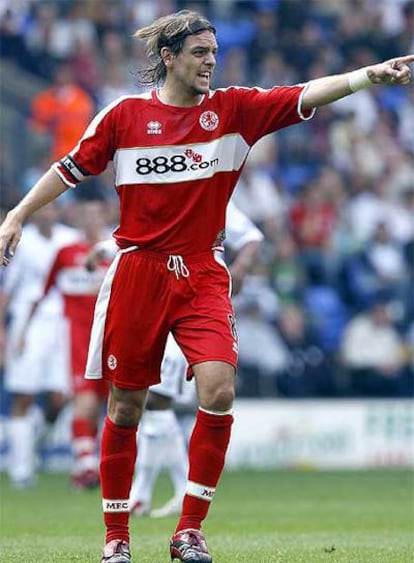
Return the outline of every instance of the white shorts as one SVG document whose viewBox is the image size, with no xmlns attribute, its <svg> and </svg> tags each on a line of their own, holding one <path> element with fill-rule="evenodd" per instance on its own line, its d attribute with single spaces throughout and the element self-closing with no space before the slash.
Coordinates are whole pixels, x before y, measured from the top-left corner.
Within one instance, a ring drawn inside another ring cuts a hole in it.
<svg viewBox="0 0 414 563">
<path fill-rule="evenodd" d="M 180 394 L 181 388 L 184 382 L 187 368 L 187 363 L 185 358 L 179 347 L 170 333 L 167 339 L 166 346 L 161 366 L 161 383 L 150 386 L 149 390 L 155 393 L 169 398 L 174 399 Z"/>
<path fill-rule="evenodd" d="M 4 387 L 8 392 L 34 395 L 42 392 L 55 391 L 69 394 L 71 386 L 70 381 L 68 348 L 68 333 L 65 319 L 59 315 L 35 313 L 31 321 L 26 336 L 26 344 L 22 354 L 18 355 L 16 350 L 23 328 L 26 324 L 29 311 L 24 309 L 12 318 L 7 328 L 7 335 L 6 358 L 4 380 Z"/>
</svg>

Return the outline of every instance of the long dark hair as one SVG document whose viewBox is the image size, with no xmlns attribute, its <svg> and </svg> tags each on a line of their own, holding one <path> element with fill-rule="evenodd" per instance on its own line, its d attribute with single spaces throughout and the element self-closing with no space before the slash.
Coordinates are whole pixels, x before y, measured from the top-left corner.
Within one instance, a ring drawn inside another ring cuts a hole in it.
<svg viewBox="0 0 414 563">
<path fill-rule="evenodd" d="M 216 31 L 212 24 L 203 16 L 196 12 L 185 10 L 159 18 L 151 24 L 136 31 L 134 37 L 144 41 L 146 45 L 146 52 L 150 62 L 150 66 L 143 69 L 138 69 L 138 74 L 140 83 L 147 86 L 160 84 L 165 80 L 167 72 L 166 67 L 161 57 L 160 52 L 163 47 L 168 47 L 174 55 L 178 54 L 182 49 L 186 36 L 193 35 L 205 31 L 210 31 L 215 34 Z"/>
</svg>

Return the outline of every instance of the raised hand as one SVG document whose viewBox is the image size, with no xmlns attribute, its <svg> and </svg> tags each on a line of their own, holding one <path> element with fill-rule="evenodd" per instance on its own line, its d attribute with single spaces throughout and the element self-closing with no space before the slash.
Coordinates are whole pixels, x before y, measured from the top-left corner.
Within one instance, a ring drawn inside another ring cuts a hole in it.
<svg viewBox="0 0 414 563">
<path fill-rule="evenodd" d="M 414 54 L 406 56 L 394 58 L 379 64 L 370 66 L 367 69 L 368 76 L 372 83 L 377 84 L 385 84 L 406 85 L 410 83 L 412 78 L 412 72 L 409 66 L 409 64 L 414 62 Z"/>
</svg>

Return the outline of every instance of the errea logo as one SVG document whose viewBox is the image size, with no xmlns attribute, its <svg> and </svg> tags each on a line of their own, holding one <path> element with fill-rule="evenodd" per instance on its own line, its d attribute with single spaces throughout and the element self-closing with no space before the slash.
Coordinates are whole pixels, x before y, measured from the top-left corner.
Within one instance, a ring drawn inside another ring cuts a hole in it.
<svg viewBox="0 0 414 563">
<path fill-rule="evenodd" d="M 147 124 L 147 134 L 152 135 L 157 135 L 162 134 L 162 124 L 158 121 L 149 121 Z"/>
</svg>

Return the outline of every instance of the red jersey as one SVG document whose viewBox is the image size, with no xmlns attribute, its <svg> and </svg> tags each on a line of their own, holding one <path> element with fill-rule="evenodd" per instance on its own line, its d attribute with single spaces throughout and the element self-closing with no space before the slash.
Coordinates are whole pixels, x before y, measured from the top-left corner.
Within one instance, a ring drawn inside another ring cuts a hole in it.
<svg viewBox="0 0 414 563">
<path fill-rule="evenodd" d="M 199 105 L 191 107 L 168 106 L 160 101 L 155 90 L 148 93 L 123 97 L 115 101 L 99 113 L 91 123 L 79 143 L 69 155 L 52 166 L 65 183 L 72 187 L 89 175 L 100 174 L 112 160 L 115 171 L 115 186 L 120 199 L 120 224 L 114 234 L 120 248 L 136 245 L 144 249 L 167 254 L 190 255 L 208 251 L 219 242 L 225 227 L 225 210 L 250 149 L 258 139 L 272 132 L 311 117 L 312 111 L 302 114 L 300 107 L 304 86 L 289 86 L 269 89 L 232 87 L 213 91 L 203 97 Z"/>
<path fill-rule="evenodd" d="M 93 321 L 95 304 L 98 292 L 107 270 L 107 265 L 103 265 L 94 272 L 87 271 L 84 265 L 87 256 L 93 245 L 85 241 L 81 241 L 61 248 L 56 257 L 48 276 L 44 291 L 45 295 L 52 286 L 56 286 L 63 297 L 64 307 L 64 314 L 69 322 L 70 332 L 72 370 L 74 375 L 83 374 L 86 362 L 90 334 Z"/>
</svg>

